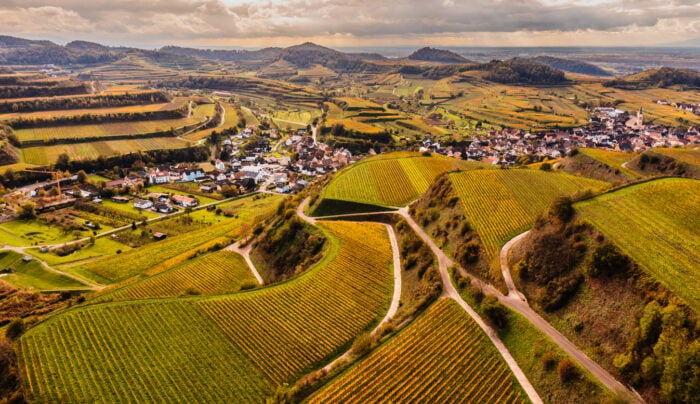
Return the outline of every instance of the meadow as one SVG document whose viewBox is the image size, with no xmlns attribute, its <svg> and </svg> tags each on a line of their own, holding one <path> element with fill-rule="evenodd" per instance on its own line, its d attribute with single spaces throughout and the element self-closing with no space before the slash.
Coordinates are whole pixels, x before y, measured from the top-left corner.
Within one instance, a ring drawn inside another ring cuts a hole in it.
<svg viewBox="0 0 700 404">
<path fill-rule="evenodd" d="M 489 257 L 494 258 L 503 244 L 511 238 L 532 226 L 538 214 L 545 213 L 553 201 L 559 196 L 570 195 L 587 190 L 594 192 L 601 191 L 610 187 L 608 183 L 571 175 L 527 169 L 511 169 L 507 170 L 476 170 L 450 174 L 450 179 L 459 196 L 470 224 L 477 232 Z"/>
<path fill-rule="evenodd" d="M 0 276 L 0 280 L 7 282 L 16 288 L 35 291 L 76 290 L 87 289 L 87 286 L 69 277 L 50 271 L 43 267 L 41 263 L 35 260 L 28 262 L 24 262 L 21 255 L 13 251 L 0 251 L 0 270 L 12 269 L 12 273 L 5 274 Z"/>
<path fill-rule="evenodd" d="M 345 348 L 355 336 L 378 321 L 388 306 L 392 287 L 390 246 L 384 225 L 333 222 L 322 224 L 331 239 L 330 251 L 321 262 L 294 280 L 263 289 L 223 296 L 161 299 L 96 304 L 68 311 L 53 317 L 29 330 L 21 340 L 19 353 L 26 391 L 32 401 L 45 402 L 128 401 L 195 402 L 204 397 L 211 402 L 261 402 L 284 382 L 292 381 L 302 373 L 325 362 Z"/>
<path fill-rule="evenodd" d="M 516 403 L 529 402 L 507 365 L 481 329 L 457 303 L 450 299 L 441 299 L 430 307 L 423 316 L 333 381 L 309 399 L 309 403 L 428 402 L 472 403 L 481 402 Z"/>
<path fill-rule="evenodd" d="M 700 288 L 697 281 L 698 272 L 700 268 L 700 217 L 696 214 L 700 209 L 700 181 L 690 179 L 671 178 L 651 181 L 618 190 L 575 204 L 576 211 L 586 220 L 593 224 L 626 254 L 632 258 L 649 276 L 660 283 L 682 299 L 696 312 L 700 312 Z"/>
<path fill-rule="evenodd" d="M 420 196 L 430 185 L 439 174 L 458 169 L 482 166 L 478 163 L 472 163 L 456 159 L 436 155 L 428 157 L 417 154 L 392 154 L 384 155 L 380 158 L 371 158 L 352 165 L 338 174 L 328 186 L 322 192 L 322 199 L 346 201 L 379 206 L 403 206 Z"/>
<path fill-rule="evenodd" d="M 27 246 L 59 243 L 69 241 L 73 239 L 73 235 L 69 233 L 64 233 L 59 226 L 50 226 L 36 219 L 34 220 L 14 220 L 0 224 L 0 244 L 6 244 L 14 246 Z"/>
</svg>

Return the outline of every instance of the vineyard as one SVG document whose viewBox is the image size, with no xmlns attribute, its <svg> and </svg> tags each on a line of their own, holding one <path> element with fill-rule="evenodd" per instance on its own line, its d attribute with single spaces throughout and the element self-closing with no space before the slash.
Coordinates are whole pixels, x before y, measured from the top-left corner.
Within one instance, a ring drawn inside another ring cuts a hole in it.
<svg viewBox="0 0 700 404">
<path fill-rule="evenodd" d="M 425 192 L 436 176 L 444 172 L 478 165 L 478 163 L 470 163 L 440 156 L 428 157 L 417 156 L 400 158 L 377 158 L 353 165 L 338 175 L 324 190 L 322 195 L 324 199 L 337 200 L 384 206 L 401 206 L 405 205 Z"/>
<path fill-rule="evenodd" d="M 242 286 L 256 286 L 257 282 L 242 256 L 232 251 L 219 251 L 214 253 L 192 260 L 178 267 L 154 276 L 105 296 L 107 298 L 122 300 L 181 296 L 182 295 L 212 295 L 236 292 L 240 290 Z"/>
<path fill-rule="evenodd" d="M 604 182 L 563 174 L 525 169 L 512 169 L 510 170 L 476 170 L 451 174 L 450 178 L 461 200 L 470 223 L 479 235 L 489 256 L 495 257 L 499 248 L 509 239 L 525 230 L 533 224 L 537 215 L 544 213 L 557 197 L 587 190 L 594 192 L 609 188 L 610 184 Z"/>
<path fill-rule="evenodd" d="M 58 156 L 63 153 L 68 154 L 71 160 L 82 160 L 95 159 L 102 155 L 106 157 L 143 151 L 174 149 L 179 149 L 188 147 L 190 143 L 173 137 L 158 137 L 154 138 L 146 138 L 123 140 L 112 140 L 81 143 L 61 144 L 29 147 L 21 149 L 24 162 L 30 164 L 43 165 L 54 164 Z"/>
<path fill-rule="evenodd" d="M 120 107 L 100 108 L 91 108 L 81 109 L 40 111 L 27 113 L 14 113 L 0 114 L 0 120 L 6 121 L 21 118 L 26 120 L 39 119 L 64 118 L 88 115 L 96 116 L 114 114 L 122 114 L 169 111 L 177 110 L 186 106 L 187 98 L 179 97 L 168 103 L 163 103 L 140 105 L 133 105 Z"/>
<path fill-rule="evenodd" d="M 310 403 L 388 403 L 392 402 L 475 403 L 520 403 L 528 401 L 510 370 L 478 325 L 451 299 L 442 299 L 436 303 L 418 320 L 356 365 L 333 381 L 311 399 Z"/>
<path fill-rule="evenodd" d="M 291 380 L 312 366 L 322 363 L 349 343 L 359 333 L 373 324 L 387 309 L 392 287 L 390 268 L 391 262 L 391 251 L 385 227 L 378 224 L 339 222 L 328 222 L 323 224 L 337 241 L 336 253 L 327 253 L 326 258 L 306 275 L 276 287 L 262 289 L 251 293 L 201 301 L 201 306 L 243 352 L 276 384 Z"/>
<path fill-rule="evenodd" d="M 640 177 L 638 176 L 640 175 L 622 165 L 635 157 L 634 153 L 621 152 L 598 149 L 593 149 L 583 148 L 578 150 L 584 154 L 609 166 L 619 170 L 624 173 L 627 177 L 634 178 Z"/>
<path fill-rule="evenodd" d="M 304 275 L 283 284 L 246 293 L 212 298 L 182 298 L 97 304 L 65 312 L 31 329 L 22 339 L 19 355 L 27 393 L 35 402 L 197 402 L 203 399 L 209 402 L 261 402 L 283 382 L 291 380 L 343 350 L 358 333 L 372 326 L 387 308 L 392 286 L 390 245 L 384 225 L 333 222 L 324 224 L 332 244 L 326 258 Z"/>
<path fill-rule="evenodd" d="M 223 125 L 219 127 L 197 131 L 183 136 L 183 138 L 190 140 L 197 141 L 209 137 L 214 130 L 219 133 L 236 127 L 239 121 L 239 118 L 235 109 L 230 104 L 226 103 L 222 103 L 225 112 Z"/>
<path fill-rule="evenodd" d="M 689 148 L 656 148 L 652 151 L 672 157 L 682 162 L 683 162 L 700 167 L 700 148 L 696 147 L 692 148 L 688 147 Z"/>
<path fill-rule="evenodd" d="M 700 181 L 674 178 L 651 181 L 599 196 L 593 199 L 578 203 L 574 206 L 579 214 L 594 225 L 628 255 L 645 271 L 678 296 L 685 300 L 690 307 L 700 312 L 700 287 L 697 280 L 700 269 L 700 216 L 696 215 L 700 208 Z"/>
</svg>

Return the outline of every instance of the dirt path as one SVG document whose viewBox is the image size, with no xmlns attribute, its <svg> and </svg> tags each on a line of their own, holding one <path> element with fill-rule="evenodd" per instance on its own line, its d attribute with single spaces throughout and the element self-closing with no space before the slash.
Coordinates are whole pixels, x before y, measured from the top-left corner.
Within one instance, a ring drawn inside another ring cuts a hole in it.
<svg viewBox="0 0 700 404">
<path fill-rule="evenodd" d="M 385 224 L 388 233 L 392 251 L 393 271 L 393 275 L 394 281 L 392 298 L 388 309 L 384 317 L 371 332 L 371 335 L 375 333 L 384 325 L 393 319 L 399 307 L 402 288 L 402 273 L 400 252 L 395 231 L 391 225 Z M 316 220 L 304 214 L 303 210 L 310 198 L 306 198 L 300 204 L 297 209 L 297 214 L 301 219 L 314 226 L 316 225 Z M 342 356 L 338 357 L 323 367 L 324 371 L 329 372 L 340 362 L 350 357 L 351 350 L 347 350 Z"/>
<path fill-rule="evenodd" d="M 250 252 L 253 246 L 250 244 L 243 248 L 240 248 L 239 241 L 235 243 L 230 245 L 223 250 L 236 252 L 244 258 L 250 269 L 253 274 L 261 287 L 264 285 L 264 281 L 251 259 L 250 256 Z"/>
<path fill-rule="evenodd" d="M 512 279 L 510 270 L 508 266 L 508 256 L 511 248 L 530 233 L 529 229 L 528 231 L 524 232 L 508 241 L 502 248 L 500 253 L 499 260 L 503 277 L 508 289 L 508 296 L 518 298 L 523 301 L 527 302 L 526 296 L 518 291 Z"/>
</svg>

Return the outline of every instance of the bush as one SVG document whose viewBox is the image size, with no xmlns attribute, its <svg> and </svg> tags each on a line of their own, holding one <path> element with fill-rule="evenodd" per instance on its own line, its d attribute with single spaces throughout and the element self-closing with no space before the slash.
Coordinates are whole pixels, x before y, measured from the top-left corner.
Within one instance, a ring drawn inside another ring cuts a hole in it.
<svg viewBox="0 0 700 404">
<path fill-rule="evenodd" d="M 551 171 L 552 167 L 551 163 L 549 163 L 545 162 L 540 165 L 539 169 L 543 171 Z"/>
<path fill-rule="evenodd" d="M 543 369 L 546 371 L 550 371 L 554 369 L 556 364 L 556 358 L 552 352 L 545 352 L 540 359 L 542 364 Z"/>
<path fill-rule="evenodd" d="M 552 215 L 558 218 L 563 222 L 568 222 L 574 214 L 573 202 L 570 197 L 563 196 L 556 199 L 553 203 L 550 210 Z"/>
<path fill-rule="evenodd" d="M 503 329 L 507 325 L 508 319 L 508 312 L 506 308 L 500 303 L 496 297 L 492 296 L 487 296 L 481 303 L 481 309 L 486 316 L 490 323 L 494 325 L 497 329 Z"/>
<path fill-rule="evenodd" d="M 7 338 L 12 339 L 17 339 L 23 334 L 25 330 L 25 326 L 24 321 L 20 318 L 16 318 L 11 320 L 6 330 L 5 334 Z"/>
<path fill-rule="evenodd" d="M 358 336 L 353 343 L 352 348 L 352 352 L 356 355 L 361 357 L 367 354 L 372 349 L 373 345 L 373 340 L 371 336 L 367 333 L 363 333 Z"/>
<path fill-rule="evenodd" d="M 578 375 L 578 370 L 574 364 L 570 359 L 566 358 L 561 360 L 557 368 L 557 370 L 560 380 L 565 383 L 574 380 Z"/>
<path fill-rule="evenodd" d="M 622 274 L 626 273 L 630 263 L 629 258 L 623 254 L 611 243 L 609 242 L 597 247 L 593 252 L 588 270 L 588 274 L 595 277 L 600 275 L 609 277 L 618 274 Z"/>
</svg>

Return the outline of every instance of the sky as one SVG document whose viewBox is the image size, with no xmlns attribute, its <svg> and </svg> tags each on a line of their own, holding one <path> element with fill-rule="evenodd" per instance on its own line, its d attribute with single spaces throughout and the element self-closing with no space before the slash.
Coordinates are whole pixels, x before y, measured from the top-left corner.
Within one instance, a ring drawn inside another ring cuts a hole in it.
<svg viewBox="0 0 700 404">
<path fill-rule="evenodd" d="M 47 39 L 62 43 L 79 39 L 107 44 L 155 48 L 165 45 L 208 47 L 252 47 L 287 46 L 307 41 L 335 47 L 405 46 L 654 46 L 700 38 L 700 0 L 287 0 L 42 0 L 0 0 L 0 34 L 36 39 Z"/>
</svg>

